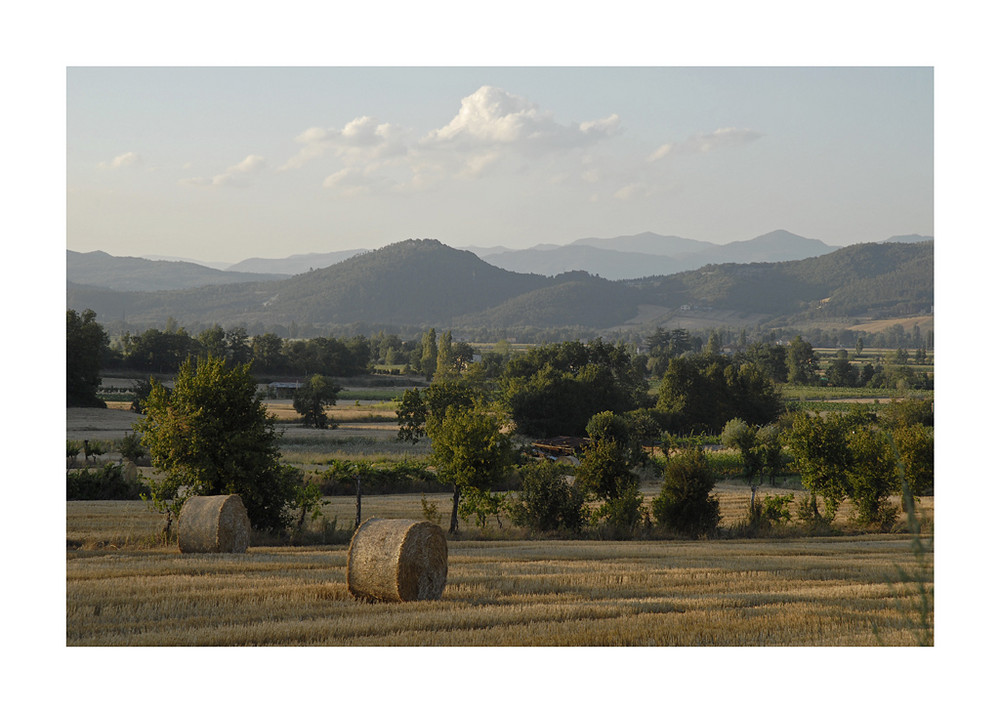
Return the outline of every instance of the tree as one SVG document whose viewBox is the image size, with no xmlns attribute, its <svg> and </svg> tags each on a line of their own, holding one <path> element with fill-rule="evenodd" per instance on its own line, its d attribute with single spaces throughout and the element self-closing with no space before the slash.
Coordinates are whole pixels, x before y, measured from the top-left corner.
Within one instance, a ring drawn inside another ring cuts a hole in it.
<svg viewBox="0 0 1000 713">
<path fill-rule="evenodd" d="M 168 530 L 171 513 L 177 513 L 186 496 L 195 495 L 240 494 L 252 524 L 256 529 L 273 530 L 289 525 L 288 507 L 294 505 L 300 482 L 297 471 L 280 465 L 279 438 L 274 417 L 269 415 L 247 365 L 229 367 L 223 359 L 209 357 L 196 363 L 189 359 L 180 367 L 172 391 L 168 391 L 158 382 L 154 382 L 145 404 L 146 413 L 136 426 L 156 468 L 167 476 L 154 487 L 154 500 L 168 515 Z"/>
<path fill-rule="evenodd" d="M 102 326 L 96 320 L 96 313 L 88 308 L 80 314 L 73 310 L 67 310 L 66 356 L 67 406 L 75 406 L 105 408 L 106 404 L 96 395 L 101 383 L 100 371 L 102 360 L 109 344 L 109 338 Z"/>
<path fill-rule="evenodd" d="M 450 405 L 446 408 L 443 419 L 428 418 L 427 432 L 431 439 L 433 460 L 436 464 L 439 481 L 453 485 L 453 505 L 449 532 L 453 534 L 458 531 L 458 514 L 461 495 L 465 487 L 487 492 L 513 460 L 510 438 L 502 429 L 502 423 L 496 415 L 477 408 Z"/>
<path fill-rule="evenodd" d="M 443 419 L 448 407 L 471 408 L 476 401 L 478 395 L 476 389 L 463 380 L 452 379 L 436 382 L 423 390 L 415 389 L 405 391 L 397 408 L 397 421 L 399 425 L 397 436 L 399 440 L 416 443 L 422 438 Z"/>
<path fill-rule="evenodd" d="M 417 371 L 421 372 L 429 381 L 432 378 L 437 367 L 437 354 L 438 350 L 436 332 L 434 328 L 431 328 L 423 335 Z"/>
<path fill-rule="evenodd" d="M 342 388 L 331 380 L 319 374 L 314 374 L 306 383 L 296 390 L 293 399 L 293 406 L 298 413 L 303 416 L 303 422 L 305 426 L 321 429 L 327 428 L 329 420 L 325 412 L 326 407 L 335 405 L 337 396 Z"/>
<path fill-rule="evenodd" d="M 694 357 L 682 357 L 671 360 L 661 380 L 657 408 L 664 416 L 672 431 L 702 431 L 719 432 L 730 419 L 740 418 L 752 424 L 760 425 L 774 420 L 780 412 L 780 399 L 771 380 L 753 363 L 738 364 L 727 357 L 701 355 Z"/>
<path fill-rule="evenodd" d="M 637 464 L 641 450 L 631 432 L 627 419 L 608 410 L 594 415 L 588 422 L 587 430 L 590 440 L 577 471 L 576 483 L 605 501 L 596 512 L 616 533 L 630 534 L 638 524 L 641 516 L 642 498 L 638 490 L 638 478 L 631 468 Z"/>
<path fill-rule="evenodd" d="M 577 532 L 583 525 L 585 496 L 581 488 L 568 482 L 568 476 L 572 475 L 572 467 L 548 461 L 541 461 L 520 468 L 521 484 L 520 499 L 514 503 L 511 509 L 513 522 L 518 525 L 525 526 L 535 531 L 549 531 L 561 529 Z"/>
<path fill-rule="evenodd" d="M 454 378 L 458 373 L 453 350 L 451 330 L 442 333 L 440 338 L 437 353 L 436 364 L 434 375 L 434 379 L 441 379 Z"/>
<path fill-rule="evenodd" d="M 610 345 L 598 339 L 586 345 L 579 342 L 568 342 L 536 348 L 512 358 L 506 365 L 501 382 L 502 397 L 519 432 L 535 436 L 548 437 L 561 435 L 582 436 L 591 416 L 602 411 L 611 411 L 621 414 L 647 405 L 645 374 L 624 345 Z"/>
<path fill-rule="evenodd" d="M 664 467 L 664 482 L 659 495 L 652 502 L 653 516 L 660 525 L 688 537 L 696 537 L 710 534 L 715 531 L 721 518 L 719 501 L 711 493 L 714 486 L 709 465 L 703 451 L 699 448 L 686 450 L 671 456 Z"/>
<path fill-rule="evenodd" d="M 794 384 L 810 384 L 814 382 L 817 365 L 817 361 L 810 343 L 803 340 L 800 336 L 796 336 L 788 345 L 787 350 L 788 382 Z"/>
<path fill-rule="evenodd" d="M 878 426 L 871 412 L 859 410 L 844 414 L 829 414 L 825 418 L 806 414 L 796 414 L 787 437 L 787 442 L 802 476 L 802 483 L 814 493 L 825 497 L 827 519 L 831 520 L 843 499 L 850 498 L 858 522 L 886 530 L 896 521 L 897 509 L 889 504 L 889 496 L 903 490 L 897 463 L 901 459 L 905 467 L 905 459 L 897 457 L 888 431 Z M 924 479 L 926 475 L 915 473 L 917 478 Z M 913 451 L 919 453 L 919 445 Z"/>
</svg>

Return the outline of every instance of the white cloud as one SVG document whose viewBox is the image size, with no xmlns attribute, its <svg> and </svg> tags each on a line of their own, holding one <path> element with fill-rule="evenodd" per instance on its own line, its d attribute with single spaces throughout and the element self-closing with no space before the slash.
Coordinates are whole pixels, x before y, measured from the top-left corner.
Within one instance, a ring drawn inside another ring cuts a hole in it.
<svg viewBox="0 0 1000 713">
<path fill-rule="evenodd" d="M 376 160 L 406 154 L 406 132 L 400 128 L 387 123 L 379 123 L 375 118 L 368 116 L 360 116 L 348 122 L 343 129 L 315 127 L 309 128 L 296 137 L 295 141 L 303 145 L 302 149 L 279 169 L 283 171 L 298 168 L 328 152 L 350 163 Z"/>
<path fill-rule="evenodd" d="M 693 153 L 705 153 L 726 147 L 745 145 L 757 140 L 764 135 L 759 132 L 744 128 L 722 128 L 709 133 L 701 133 L 693 135 L 683 141 L 674 143 L 667 143 L 660 146 L 648 156 L 647 161 L 652 162 L 659 160 L 670 154 Z"/>
<path fill-rule="evenodd" d="M 196 177 L 181 179 L 180 183 L 184 185 L 199 186 L 224 186 L 228 185 L 241 186 L 247 185 L 246 176 L 263 171 L 266 167 L 266 162 L 262 156 L 250 154 L 239 163 L 229 167 L 225 171 L 210 178 L 204 177 Z"/>
<path fill-rule="evenodd" d="M 507 147 L 534 155 L 552 150 L 584 146 L 618 133 L 620 120 L 617 115 L 581 124 L 560 124 L 547 112 L 528 100 L 492 86 L 484 86 L 472 94 L 462 99 L 458 114 L 444 127 L 430 132 L 422 142 L 423 146 L 468 148 L 485 147 Z"/>
<path fill-rule="evenodd" d="M 132 166 L 136 166 L 142 164 L 142 158 L 137 152 L 128 152 L 115 157 L 109 162 L 102 162 L 98 164 L 99 168 L 106 169 L 113 169 L 115 170 Z"/>
</svg>

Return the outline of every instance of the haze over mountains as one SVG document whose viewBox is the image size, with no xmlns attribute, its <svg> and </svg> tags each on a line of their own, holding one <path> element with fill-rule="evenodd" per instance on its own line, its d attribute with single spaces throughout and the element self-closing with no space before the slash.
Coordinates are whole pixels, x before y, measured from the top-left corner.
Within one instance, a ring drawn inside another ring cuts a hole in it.
<svg viewBox="0 0 1000 713">
<path fill-rule="evenodd" d="M 287 328 L 288 324 L 311 325 L 317 329 L 349 325 L 409 327 L 427 325 L 468 330 L 581 327 L 602 330 L 685 324 L 696 318 L 720 324 L 777 324 L 800 318 L 871 319 L 929 313 L 933 306 L 933 243 L 911 244 L 907 241 L 855 245 L 799 260 L 717 263 L 684 272 L 612 281 L 581 270 L 551 275 L 505 270 L 466 250 L 457 250 L 434 240 L 407 240 L 291 277 L 216 271 L 247 280 L 226 285 L 221 282 L 171 291 L 123 291 L 112 284 L 84 285 L 70 271 L 67 291 L 69 309 L 94 309 L 100 322 L 125 321 L 130 324 L 156 326 L 172 317 L 182 324 L 242 325 L 265 331 Z M 758 252 L 785 242 L 821 249 L 796 236 L 779 232 L 757 240 Z M 648 236 L 631 236 L 638 245 Z M 574 247 L 602 250 L 586 244 Z"/>
<path fill-rule="evenodd" d="M 658 275 L 667 275 L 700 268 L 708 264 L 778 262 L 815 257 L 835 251 L 836 247 L 782 230 L 777 230 L 749 240 L 734 241 L 724 245 L 649 232 L 611 238 L 584 238 L 567 245 L 540 244 L 528 249 L 511 249 L 500 246 L 459 248 L 472 252 L 491 265 L 516 272 L 553 276 L 572 271 L 582 271 L 611 280 L 629 279 Z M 296 254 L 285 258 L 249 258 L 233 265 L 196 263 L 178 258 L 147 258 L 115 257 L 99 251 L 89 253 L 67 252 L 67 279 L 71 282 L 128 291 L 179 289 L 215 284 L 271 280 L 328 267 L 367 251 L 362 248 L 321 253 Z M 891 237 L 884 242 L 918 242 L 932 240 L 929 236 L 908 235 Z"/>
</svg>

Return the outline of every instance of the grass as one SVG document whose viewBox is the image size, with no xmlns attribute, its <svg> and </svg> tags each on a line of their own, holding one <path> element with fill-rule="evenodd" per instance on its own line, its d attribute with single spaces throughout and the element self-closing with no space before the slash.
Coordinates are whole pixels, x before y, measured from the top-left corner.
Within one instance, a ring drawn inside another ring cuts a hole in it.
<svg viewBox="0 0 1000 713">
<path fill-rule="evenodd" d="M 350 598 L 345 581 L 347 538 L 355 516 L 354 497 L 337 497 L 323 507 L 327 531 L 332 521 L 342 523 L 337 545 L 279 547 L 258 538 L 245 555 L 184 555 L 158 537 L 163 518 L 137 502 L 72 502 L 67 504 L 66 643 L 71 646 L 237 645 L 242 646 L 548 646 L 552 645 L 621 646 L 907 646 L 921 643 L 913 625 L 923 600 L 907 583 L 903 567 L 912 564 L 912 538 L 905 534 L 805 537 L 789 536 L 764 539 L 602 541 L 598 540 L 498 539 L 498 532 L 480 533 L 467 523 L 458 538 L 449 538 L 449 581 L 441 601 L 366 605 Z M 424 505 L 418 495 L 365 496 L 362 516 L 422 518 Z M 749 493 L 741 483 L 721 483 L 717 489 L 724 525 L 733 525 L 744 515 Z M 447 517 L 451 496 L 442 492 L 423 498 Z M 918 515 L 926 522 L 933 514 L 933 498 L 922 498 Z M 933 540 L 927 539 L 931 576 L 933 580 Z M 658 490 L 651 484 L 643 489 L 647 502 Z M 761 493 L 786 491 L 764 487 Z M 505 536 L 527 537 L 509 530 Z"/>
<path fill-rule="evenodd" d="M 906 537 L 864 537 L 797 541 L 627 542 L 531 541 L 510 542 L 450 541 L 448 583 L 441 601 L 367 605 L 351 599 L 345 583 L 346 547 L 253 547 L 244 555 L 181 555 L 166 548 L 120 552 L 73 551 L 67 555 L 66 644 L 72 646 L 161 646 L 166 645 L 311 646 L 826 646 L 913 645 L 909 622 L 892 588 L 896 564 L 910 549 Z"/>
</svg>

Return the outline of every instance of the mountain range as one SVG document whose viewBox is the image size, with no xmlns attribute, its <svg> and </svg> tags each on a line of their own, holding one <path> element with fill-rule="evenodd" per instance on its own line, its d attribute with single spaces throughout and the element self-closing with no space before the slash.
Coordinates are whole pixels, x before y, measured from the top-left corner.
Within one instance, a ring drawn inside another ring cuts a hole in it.
<svg viewBox="0 0 1000 713">
<path fill-rule="evenodd" d="M 675 236 L 665 236 L 650 232 L 611 238 L 584 238 L 567 245 L 540 244 L 528 249 L 512 249 L 500 246 L 488 248 L 472 246 L 464 248 L 491 265 L 515 272 L 554 276 L 573 271 L 581 271 L 613 280 L 672 274 L 702 267 L 709 264 L 767 262 L 780 262 L 818 256 L 835 251 L 836 247 L 782 230 L 777 230 L 748 240 L 736 241 L 722 245 Z M 147 258 L 116 257 L 100 251 L 81 253 L 67 250 L 67 279 L 71 282 L 126 291 L 170 290 L 212 285 L 275 280 L 329 267 L 367 251 L 361 248 L 323 253 L 296 254 L 285 258 L 250 258 L 235 264 L 196 263 L 178 258 L 151 257 Z M 932 240 L 929 236 L 907 235 L 891 237 L 883 242 L 920 242 Z"/>
<path fill-rule="evenodd" d="M 169 291 L 130 291 L 67 281 L 68 308 L 94 310 L 102 323 L 123 320 L 135 325 L 159 326 L 170 316 L 183 324 L 241 325 L 271 331 L 272 325 L 308 324 L 318 329 L 349 325 L 434 326 L 468 330 L 581 327 L 600 330 L 691 324 L 696 318 L 718 324 L 776 324 L 798 319 L 864 320 L 927 313 L 933 308 L 933 242 L 893 242 L 858 244 L 797 261 L 713 264 L 673 274 L 611 281 L 584 271 L 571 271 L 552 276 L 502 269 L 467 250 L 457 250 L 434 240 L 409 240 L 352 256 L 333 265 L 288 277 L 275 276 L 228 284 L 214 284 Z"/>
</svg>

